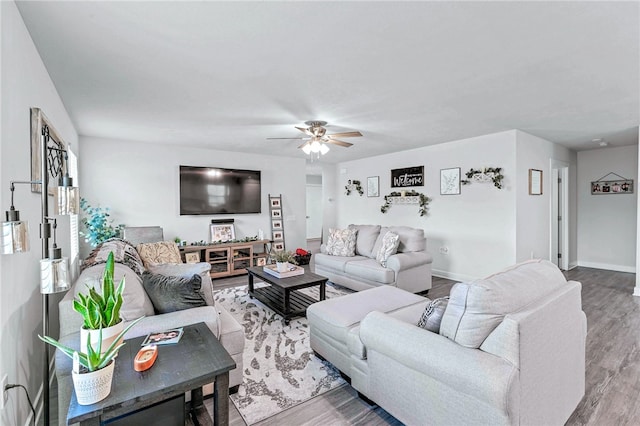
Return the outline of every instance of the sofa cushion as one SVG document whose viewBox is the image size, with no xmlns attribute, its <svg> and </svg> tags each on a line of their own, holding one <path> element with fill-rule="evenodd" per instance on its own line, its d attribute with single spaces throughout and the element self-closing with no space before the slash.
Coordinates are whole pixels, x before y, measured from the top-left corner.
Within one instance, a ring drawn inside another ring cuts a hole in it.
<svg viewBox="0 0 640 426">
<path fill-rule="evenodd" d="M 395 271 L 389 268 L 382 267 L 375 259 L 364 258 L 364 260 L 351 262 L 346 263 L 344 271 L 352 277 L 382 284 L 391 284 L 395 282 Z"/>
<path fill-rule="evenodd" d="M 335 256 L 344 256 L 349 257 L 355 255 L 355 251 L 357 230 L 353 229 L 336 229 L 330 228 L 329 232 L 328 241 L 326 246 L 327 254 Z"/>
<path fill-rule="evenodd" d="M 387 265 L 387 259 L 392 255 L 396 253 L 398 248 L 399 242 L 399 235 L 389 231 L 383 236 L 382 243 L 378 252 L 376 255 L 376 260 L 381 266 L 386 267 Z"/>
<path fill-rule="evenodd" d="M 214 306 L 213 286 L 210 274 L 211 264 L 204 262 L 198 262 L 200 263 L 188 264 L 184 263 L 178 264 L 165 264 L 153 265 L 148 268 L 148 271 L 155 274 L 178 277 L 189 278 L 198 273 L 201 276 L 202 282 L 201 292 L 208 306 Z"/>
<path fill-rule="evenodd" d="M 448 303 L 449 297 L 445 296 L 434 300 L 426 307 L 419 320 L 417 326 L 435 333 L 439 333 L 442 319 Z"/>
<path fill-rule="evenodd" d="M 369 258 L 362 256 L 354 256 L 350 257 L 340 256 L 333 256 L 326 254 L 319 253 L 314 255 L 314 259 L 315 265 L 323 268 L 342 273 L 345 272 L 346 264 L 354 262 L 359 262 L 365 260 L 370 260 Z"/>
<path fill-rule="evenodd" d="M 145 243 L 139 244 L 136 248 L 144 264 L 145 268 L 149 268 L 149 266 L 166 263 L 182 263 L 179 249 L 176 243 L 172 241 L 161 241 L 163 242 L 149 243 Z"/>
<path fill-rule="evenodd" d="M 194 274 L 191 278 L 175 277 L 169 277 L 164 275 L 145 272 L 142 276 L 144 288 L 152 302 L 156 312 L 160 314 L 183 310 L 207 305 L 200 291 L 201 290 L 202 280 L 200 274 Z"/>
<path fill-rule="evenodd" d="M 117 238 L 110 238 L 97 246 L 82 263 L 81 270 L 97 265 L 106 263 L 109 253 L 113 252 L 115 263 L 119 263 L 128 266 L 135 274 L 142 274 L 144 270 L 143 262 L 136 248 L 127 241 Z"/>
<path fill-rule="evenodd" d="M 351 224 L 348 228 L 357 230 L 356 245 L 355 250 L 356 254 L 372 258 L 376 255 L 373 251 L 373 248 L 380 232 L 381 226 L 379 225 L 359 225 Z"/>
<path fill-rule="evenodd" d="M 471 348 L 479 348 L 488 335 L 501 323 L 505 315 L 514 312 L 527 305 L 543 297 L 551 291 L 567 282 L 561 271 L 549 261 L 543 260 L 534 260 L 518 264 L 486 278 L 468 283 L 459 283 L 454 285 L 450 293 L 450 299 L 442 320 L 440 334 L 454 341 L 463 346 Z"/>
</svg>

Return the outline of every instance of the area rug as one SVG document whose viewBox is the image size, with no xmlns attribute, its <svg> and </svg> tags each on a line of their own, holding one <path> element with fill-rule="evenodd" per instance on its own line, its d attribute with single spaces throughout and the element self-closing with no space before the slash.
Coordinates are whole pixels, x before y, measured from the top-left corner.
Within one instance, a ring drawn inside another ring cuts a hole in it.
<svg viewBox="0 0 640 426">
<path fill-rule="evenodd" d="M 329 363 L 314 356 L 309 344 L 309 329 L 307 319 L 303 317 L 291 319 L 290 324 L 285 326 L 283 318 L 266 307 L 258 300 L 249 298 L 246 285 L 217 291 L 214 296 L 216 303 L 221 305 L 243 326 L 245 333 L 245 341 L 243 382 L 238 392 L 230 397 L 247 424 L 251 425 L 321 394 L 345 384 L 338 371 Z M 326 298 L 338 297 L 350 292 L 327 284 L 326 291 Z M 313 287 L 302 291 L 318 299 L 318 287 Z"/>
</svg>

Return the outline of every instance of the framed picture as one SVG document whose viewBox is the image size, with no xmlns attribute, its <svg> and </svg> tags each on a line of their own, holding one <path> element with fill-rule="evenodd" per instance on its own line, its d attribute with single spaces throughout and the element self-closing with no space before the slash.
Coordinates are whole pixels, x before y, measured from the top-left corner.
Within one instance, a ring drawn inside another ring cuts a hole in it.
<svg viewBox="0 0 640 426">
<path fill-rule="evenodd" d="M 31 143 L 31 181 L 41 181 L 41 143 L 42 127 L 47 126 L 49 130 L 50 141 L 47 148 L 51 148 L 48 153 L 50 164 L 54 164 L 61 165 L 63 169 L 59 171 L 63 174 L 66 172 L 67 162 L 63 160 L 63 154 L 61 150 L 67 150 L 67 145 L 58 134 L 56 130 L 41 109 L 33 107 L 30 111 Z M 53 186 L 57 186 L 58 178 L 63 176 L 53 175 L 51 167 L 49 169 L 49 184 L 52 185 L 48 190 L 49 195 L 53 196 Z M 31 191 L 37 193 L 41 193 L 41 184 L 31 184 Z"/>
<path fill-rule="evenodd" d="M 185 253 L 185 262 L 189 264 L 196 263 L 200 262 L 200 253 L 198 252 L 188 252 L 190 253 Z"/>
<path fill-rule="evenodd" d="M 284 235 L 283 231 L 273 231 L 272 235 L 272 239 L 275 241 L 280 241 L 284 239 Z"/>
<path fill-rule="evenodd" d="M 281 218 L 282 212 L 282 210 L 280 209 L 275 209 L 271 211 L 271 217 L 274 218 Z"/>
<path fill-rule="evenodd" d="M 391 187 L 394 188 L 399 187 L 403 187 L 424 186 L 424 166 L 417 166 L 413 167 L 398 169 L 391 169 Z"/>
<path fill-rule="evenodd" d="M 529 195 L 543 195 L 543 189 L 542 180 L 543 174 L 542 170 L 534 169 L 529 169 Z"/>
<path fill-rule="evenodd" d="M 619 180 L 617 181 L 595 181 L 591 182 L 591 194 L 593 195 L 626 194 L 633 194 L 634 190 L 633 185 L 634 184 L 633 180 Z"/>
<path fill-rule="evenodd" d="M 379 197 L 379 176 L 373 176 L 367 178 L 367 197 Z"/>
<path fill-rule="evenodd" d="M 266 258 L 264 257 L 259 257 L 257 258 L 256 259 L 256 266 L 265 266 L 266 264 Z"/>
<path fill-rule="evenodd" d="M 273 248 L 275 252 L 283 251 L 284 249 L 284 242 L 274 242 L 273 244 Z"/>
<path fill-rule="evenodd" d="M 282 229 L 282 221 L 280 220 L 272 220 L 272 229 L 276 230 L 277 229 Z"/>
<path fill-rule="evenodd" d="M 440 195 L 458 195 L 461 193 L 460 168 L 450 168 L 446 169 L 440 169 Z"/>
<path fill-rule="evenodd" d="M 271 208 L 280 208 L 281 206 L 281 200 L 279 197 L 275 197 L 270 199 L 270 204 Z"/>
<path fill-rule="evenodd" d="M 210 230 L 211 242 L 223 242 L 230 241 L 235 239 L 235 231 L 234 224 L 210 224 Z"/>
</svg>

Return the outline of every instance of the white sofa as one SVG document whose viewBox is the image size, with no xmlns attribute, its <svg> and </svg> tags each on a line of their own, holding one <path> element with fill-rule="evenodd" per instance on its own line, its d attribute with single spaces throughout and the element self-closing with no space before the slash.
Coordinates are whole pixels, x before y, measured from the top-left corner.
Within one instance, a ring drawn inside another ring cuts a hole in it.
<svg viewBox="0 0 640 426">
<path fill-rule="evenodd" d="M 560 425 L 566 422 L 584 395 L 585 387 L 585 367 L 586 317 L 581 307 L 581 285 L 577 282 L 567 282 L 562 273 L 551 262 L 538 260 L 523 263 L 481 280 L 453 285 L 438 334 L 415 326 L 430 300 L 392 287 L 382 287 L 316 303 L 307 309 L 312 349 L 350 377 L 352 386 L 405 424 L 450 425 L 455 424 L 508 425 Z"/>
<path fill-rule="evenodd" d="M 326 246 L 322 244 L 320 253 L 314 255 L 315 273 L 326 277 L 333 283 L 358 291 L 385 285 L 397 287 L 414 293 L 425 292 L 429 290 L 432 282 L 431 271 L 432 257 L 426 250 L 426 240 L 423 230 L 404 226 L 381 227 L 380 225 L 349 225 L 349 228 L 357 229 L 355 256 L 334 256 L 327 254 Z M 397 254 L 392 255 L 388 258 L 386 267 L 381 266 L 376 260 L 376 255 L 382 243 L 382 239 L 388 231 L 398 233 L 400 241 Z"/>
</svg>

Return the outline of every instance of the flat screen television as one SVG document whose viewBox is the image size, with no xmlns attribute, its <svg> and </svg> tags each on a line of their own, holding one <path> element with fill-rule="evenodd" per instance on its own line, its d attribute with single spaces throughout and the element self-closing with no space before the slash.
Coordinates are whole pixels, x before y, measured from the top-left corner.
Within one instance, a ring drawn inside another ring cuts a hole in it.
<svg viewBox="0 0 640 426">
<path fill-rule="evenodd" d="M 246 214 L 253 213 L 261 213 L 261 171 L 189 166 L 180 166 L 180 215 Z"/>
</svg>

